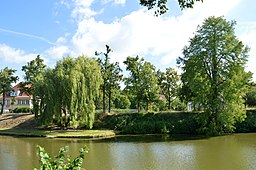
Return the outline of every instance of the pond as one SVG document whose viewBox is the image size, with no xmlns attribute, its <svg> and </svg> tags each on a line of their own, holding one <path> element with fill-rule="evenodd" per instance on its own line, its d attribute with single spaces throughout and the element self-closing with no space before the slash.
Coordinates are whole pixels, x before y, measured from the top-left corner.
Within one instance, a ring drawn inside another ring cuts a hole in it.
<svg viewBox="0 0 256 170">
<path fill-rule="evenodd" d="M 38 166 L 38 157 L 36 153 L 36 146 L 41 144 L 50 153 L 56 155 L 60 147 L 69 146 L 69 154 L 74 156 L 78 154 L 79 149 L 85 145 L 89 147 L 89 152 L 86 156 L 84 163 L 84 167 L 88 170 L 138 170 L 145 169 L 149 170 L 182 169 L 187 169 L 191 170 L 196 169 L 218 170 L 235 169 L 252 169 L 256 168 L 256 133 L 248 134 L 236 134 L 232 135 L 208 138 L 202 138 L 194 136 L 170 136 L 155 135 L 133 136 L 122 136 L 114 138 L 101 140 L 73 139 L 58 139 L 36 138 L 31 138 L 0 136 L 0 169 L 7 170 L 28 170 Z"/>
</svg>

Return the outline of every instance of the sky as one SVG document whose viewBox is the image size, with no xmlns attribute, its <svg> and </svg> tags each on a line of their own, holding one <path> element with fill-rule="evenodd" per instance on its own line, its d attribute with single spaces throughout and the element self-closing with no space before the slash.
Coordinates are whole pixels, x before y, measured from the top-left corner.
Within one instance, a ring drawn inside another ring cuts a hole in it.
<svg viewBox="0 0 256 170">
<path fill-rule="evenodd" d="M 182 50 L 185 45 L 189 45 L 189 39 L 193 37 L 198 25 L 202 25 L 203 21 L 210 16 L 223 16 L 228 20 L 234 20 L 238 23 L 235 28 L 235 34 L 242 42 L 250 48 L 248 63 L 245 69 L 254 73 L 254 82 L 256 79 L 256 67 L 254 66 L 256 62 L 256 14 L 255 12 L 256 0 L 204 0 L 203 3 L 197 2 L 193 9 L 180 10 L 177 0 L 168 0 L 168 5 L 169 11 L 165 14 L 159 17 L 153 16 L 153 11 L 149 11 L 139 5 L 139 0 L 44 0 L 40 1 L 30 0 L 2 0 L 0 8 L 0 69 L 7 67 L 17 70 L 16 74 L 22 79 L 24 74 L 20 68 L 39 54 L 44 60 L 46 65 L 53 68 L 57 61 L 67 56 L 75 57 L 82 55 L 94 57 L 95 51 L 101 52 L 105 52 L 105 44 L 109 45 L 113 51 L 110 56 L 112 62 L 119 62 L 123 70 L 126 70 L 123 61 L 129 56 L 140 56 L 154 64 L 157 69 L 165 70 L 168 67 L 176 67 L 176 59 L 182 55 Z"/>
</svg>

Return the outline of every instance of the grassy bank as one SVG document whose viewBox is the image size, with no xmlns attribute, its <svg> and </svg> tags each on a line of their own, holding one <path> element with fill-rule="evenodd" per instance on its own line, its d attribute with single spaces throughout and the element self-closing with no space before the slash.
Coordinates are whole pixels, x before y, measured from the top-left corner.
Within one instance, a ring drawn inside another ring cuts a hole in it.
<svg viewBox="0 0 256 170">
<path fill-rule="evenodd" d="M 14 128 L 10 129 L 0 129 L 0 135 L 10 135 L 17 136 L 36 137 L 42 137 L 61 138 L 102 138 L 115 136 L 115 135 L 114 131 L 110 130 L 50 130 L 52 131 L 46 130 L 31 130 L 23 129 Z"/>
<path fill-rule="evenodd" d="M 149 113 L 145 114 L 141 113 L 137 113 L 117 114 L 104 116 L 95 123 L 95 129 L 109 129 L 113 130 L 118 131 L 123 134 L 162 134 L 166 133 L 171 134 L 198 134 L 198 130 L 200 127 L 199 121 L 200 115 L 205 113 L 187 112 L 166 112 L 168 113 L 162 112 L 164 113 Z M 247 118 L 242 122 L 234 124 L 236 128 L 235 132 L 239 133 L 244 132 L 256 132 L 256 110 L 247 110 Z"/>
<path fill-rule="evenodd" d="M 95 124 L 95 129 L 109 129 L 113 130 L 118 131 L 124 134 L 161 134 L 165 133 L 178 134 L 195 134 L 197 133 L 196 129 L 198 129 L 199 125 L 196 120 L 198 113 L 188 112 L 169 112 L 167 113 L 149 113 L 145 114 L 141 113 L 132 113 L 122 114 L 108 115 L 98 120 Z"/>
<path fill-rule="evenodd" d="M 2 128 L 0 125 L 0 135 L 15 135 L 19 136 L 40 137 L 68 138 L 98 138 L 115 136 L 115 133 L 126 134 L 198 134 L 197 128 L 198 130 L 200 127 L 199 120 L 202 113 L 190 112 L 162 112 L 160 113 L 127 113 L 108 115 L 104 116 L 100 116 L 95 123 L 94 130 L 45 130 L 34 128 L 32 128 L 37 126 L 32 122 L 30 117 L 23 123 L 11 128 Z M 235 126 L 236 127 L 235 132 L 237 133 L 256 132 L 256 109 L 252 110 L 247 110 L 247 117 L 245 121 L 236 123 Z M 11 122 L 16 125 L 14 120 L 18 122 L 22 120 L 16 120 L 18 118 L 25 118 L 20 116 L 21 117 L 9 118 L 6 121 L 6 117 L 0 120 L 0 124 L 7 124 Z M 103 129 L 105 130 L 98 130 Z"/>
</svg>

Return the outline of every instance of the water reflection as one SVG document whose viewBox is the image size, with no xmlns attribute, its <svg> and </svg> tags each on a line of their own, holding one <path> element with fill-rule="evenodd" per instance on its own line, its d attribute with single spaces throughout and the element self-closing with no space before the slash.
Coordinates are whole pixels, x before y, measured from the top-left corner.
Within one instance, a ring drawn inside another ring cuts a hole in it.
<svg viewBox="0 0 256 170">
<path fill-rule="evenodd" d="M 256 154 L 256 134 L 238 134 L 211 138 L 203 138 L 196 136 L 186 136 L 186 138 L 182 138 L 182 136 L 154 136 L 150 135 L 142 136 L 124 136 L 111 139 L 97 140 L 73 139 L 57 139 L 35 138 L 21 138 L 0 136 L 0 169 L 9 170 L 19 169 L 24 170 L 32 169 L 38 165 L 38 158 L 36 154 L 36 145 L 42 145 L 49 153 L 56 155 L 59 148 L 67 145 L 71 148 L 69 153 L 73 156 L 78 154 L 79 149 L 86 144 L 89 148 L 89 152 L 86 156 L 84 166 L 87 170 L 130 169 L 153 169 L 210 169 L 252 169 L 256 167 L 256 161 L 254 161 Z"/>
</svg>

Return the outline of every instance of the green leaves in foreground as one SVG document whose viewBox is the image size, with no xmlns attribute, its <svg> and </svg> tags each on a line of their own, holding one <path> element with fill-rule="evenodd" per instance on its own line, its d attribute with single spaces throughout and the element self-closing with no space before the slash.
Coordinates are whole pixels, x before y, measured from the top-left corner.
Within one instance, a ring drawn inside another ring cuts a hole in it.
<svg viewBox="0 0 256 170">
<path fill-rule="evenodd" d="M 51 156 L 50 154 L 46 152 L 44 148 L 38 145 L 37 147 L 37 151 L 40 158 L 39 162 L 40 166 L 40 169 L 34 168 L 34 170 L 80 170 L 82 166 L 83 161 L 85 156 L 85 153 L 88 153 L 88 149 L 85 145 L 84 147 L 80 149 L 79 154 L 79 156 L 78 156 L 72 160 L 69 155 L 68 155 L 64 153 L 68 152 L 68 146 L 67 146 L 60 148 L 59 153 L 59 154 L 55 156 Z M 64 157 L 67 156 L 67 158 Z"/>
</svg>

